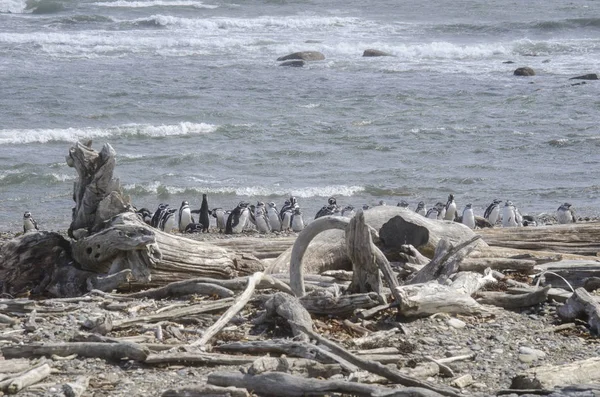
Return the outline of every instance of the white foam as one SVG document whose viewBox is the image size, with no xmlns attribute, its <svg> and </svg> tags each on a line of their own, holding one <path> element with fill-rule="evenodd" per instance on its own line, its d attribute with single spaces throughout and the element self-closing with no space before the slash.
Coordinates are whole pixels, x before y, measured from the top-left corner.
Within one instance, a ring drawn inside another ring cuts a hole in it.
<svg viewBox="0 0 600 397">
<path fill-rule="evenodd" d="M 75 180 L 77 178 L 73 175 L 52 173 L 51 175 L 55 180 L 59 182 L 63 182 L 71 180 Z"/>
<path fill-rule="evenodd" d="M 26 0 L 0 0 L 0 13 L 14 13 L 16 14 L 25 13 L 27 8 Z"/>
<path fill-rule="evenodd" d="M 216 5 L 209 5 L 198 1 L 178 0 L 170 1 L 166 0 L 137 1 L 133 1 L 115 0 L 117 1 L 91 3 L 94 5 L 101 7 L 130 8 L 142 8 L 163 6 L 168 7 L 186 7 L 201 8 L 214 9 L 219 7 Z"/>
<path fill-rule="evenodd" d="M 171 194 L 181 194 L 187 191 L 196 191 L 199 193 L 218 194 L 255 197 L 282 196 L 295 196 L 301 198 L 338 196 L 351 196 L 366 189 L 360 186 L 333 185 L 321 187 L 310 187 L 285 189 L 262 186 L 230 186 L 210 187 L 188 188 L 164 185 L 157 181 L 145 184 L 133 184 L 125 185 L 124 188 L 131 191 L 142 191 L 150 194 L 164 192 Z"/>
<path fill-rule="evenodd" d="M 0 130 L 0 145 L 13 144 L 44 143 L 55 141 L 73 142 L 84 139 L 107 138 L 123 136 L 139 136 L 156 137 L 189 135 L 206 134 L 216 131 L 217 126 L 203 123 L 197 123 L 184 122 L 174 125 L 161 125 L 157 126 L 133 124 L 103 129 L 93 128 L 39 129 L 28 130 L 20 129 L 14 129 Z"/>
</svg>

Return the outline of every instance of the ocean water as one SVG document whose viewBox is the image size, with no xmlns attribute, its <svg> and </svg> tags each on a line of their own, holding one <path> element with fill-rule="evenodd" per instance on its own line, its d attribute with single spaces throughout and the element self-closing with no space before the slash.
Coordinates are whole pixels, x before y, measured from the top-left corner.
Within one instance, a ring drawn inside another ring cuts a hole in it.
<svg viewBox="0 0 600 397">
<path fill-rule="evenodd" d="M 65 229 L 69 226 L 75 170 L 67 166 L 64 159 L 73 141 L 92 138 L 98 151 L 106 141 L 117 151 L 116 175 L 136 206 L 154 209 L 161 201 L 176 206 L 185 199 L 199 209 L 202 193 L 208 193 L 210 207 L 232 208 L 240 201 L 275 201 L 280 207 L 287 196 L 296 195 L 307 220 L 334 194 L 340 204 L 375 204 L 381 199 L 392 205 L 404 199 L 414 208 L 421 199 L 429 206 L 453 193 L 460 209 L 470 201 L 479 216 L 493 198 L 512 200 L 524 213 L 554 212 L 561 203 L 569 201 L 581 216 L 600 215 L 600 82 L 568 79 L 578 75 L 600 72 L 600 2 L 591 0 L 522 1 L 490 0 L 417 1 L 297 0 L 0 0 L 0 230 L 19 231 L 23 212 L 30 210 L 43 229 Z M 280 67 L 277 57 L 303 50 L 321 51 L 327 59 L 298 68 Z M 515 77 L 512 72 L 521 65 L 534 68 L 536 77 Z M 394 56 L 365 59 L 361 53 L 370 47 Z"/>
</svg>

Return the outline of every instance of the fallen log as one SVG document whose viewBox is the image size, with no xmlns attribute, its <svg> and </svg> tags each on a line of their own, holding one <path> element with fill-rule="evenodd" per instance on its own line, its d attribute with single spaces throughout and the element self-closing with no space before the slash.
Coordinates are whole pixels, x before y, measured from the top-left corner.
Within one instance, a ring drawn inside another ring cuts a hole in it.
<svg viewBox="0 0 600 397">
<path fill-rule="evenodd" d="M 388 396 L 435 397 L 441 395 L 425 389 L 412 388 L 393 390 L 375 386 L 351 382 L 313 379 L 307 379 L 280 372 L 273 372 L 256 375 L 244 374 L 237 372 L 213 372 L 208 377 L 208 383 L 219 386 L 233 386 L 252 390 L 262 396 L 291 397 L 329 395 L 336 392 L 360 396 Z M 389 391 L 395 394 L 381 394 Z"/>
<path fill-rule="evenodd" d="M 600 251 L 600 222 L 584 222 L 582 223 L 553 225 L 534 227 L 504 228 L 491 228 L 478 231 L 488 245 L 538 251 L 548 251 L 569 254 L 596 256 Z"/>
<path fill-rule="evenodd" d="M 3 381 L 1 389 L 9 394 L 16 394 L 21 390 L 42 380 L 49 376 L 51 373 L 51 367 L 47 364 L 43 364 L 33 368 L 17 376 L 6 381 Z M 4 385 L 7 381 L 9 383 Z"/>
<path fill-rule="evenodd" d="M 398 287 L 398 291 L 403 296 L 399 306 L 400 314 L 405 317 L 422 317 L 432 315 L 438 313 L 461 314 L 471 315 L 488 311 L 471 297 L 447 286 L 440 285 L 436 281 L 422 284 L 409 285 Z"/>
<path fill-rule="evenodd" d="M 587 279 L 591 277 L 596 277 L 600 276 L 600 261 L 593 259 L 588 260 L 564 260 L 556 262 L 541 264 L 535 266 L 535 270 L 542 273 L 539 276 L 542 285 L 550 285 L 556 288 L 570 289 L 574 288 L 584 287 Z"/>
<path fill-rule="evenodd" d="M 110 343 L 78 342 L 71 342 L 69 343 L 46 343 L 42 345 L 36 344 L 26 345 L 4 346 L 0 348 L 4 357 L 9 358 L 26 358 L 57 355 L 60 356 L 67 356 L 72 354 L 76 354 L 82 357 L 102 358 L 108 360 L 120 360 L 127 357 L 138 361 L 145 361 L 150 351 L 134 343 Z"/>
<path fill-rule="evenodd" d="M 595 383 L 600 381 L 600 358 L 595 357 L 589 359 L 572 362 L 562 365 L 550 365 L 533 367 L 514 377 L 511 384 L 510 389 L 551 389 L 557 386 L 565 386 L 577 384 Z"/>
<path fill-rule="evenodd" d="M 486 304 L 501 307 L 505 309 L 516 309 L 533 306 L 541 303 L 547 301 L 550 288 L 549 286 L 541 288 L 531 288 L 520 294 L 514 294 L 492 291 L 478 292 L 476 298 L 477 302 L 481 304 Z"/>
<path fill-rule="evenodd" d="M 164 364 L 181 364 L 192 365 L 211 366 L 228 365 L 241 366 L 250 364 L 256 360 L 257 356 L 230 355 L 201 352 L 177 352 L 173 353 L 169 353 L 149 354 L 143 363 L 155 365 Z"/>
<path fill-rule="evenodd" d="M 200 385 L 196 386 L 189 386 L 177 389 L 170 389 L 161 394 L 161 397 L 202 397 L 200 396 L 209 397 L 249 397 L 250 395 L 246 389 L 229 386 L 230 387 L 223 387 L 211 385 Z"/>
<path fill-rule="evenodd" d="M 276 354 L 315 360 L 325 364 L 330 364 L 334 362 L 328 355 L 324 355 L 313 345 L 305 342 L 277 339 L 272 340 L 258 341 L 235 342 L 214 346 L 214 350 L 232 353 L 253 354 Z"/>
<path fill-rule="evenodd" d="M 313 314 L 321 315 L 342 316 L 347 315 L 355 311 L 365 309 L 369 309 L 380 304 L 380 295 L 373 292 L 369 293 L 346 295 L 339 295 L 335 296 L 328 291 L 316 291 L 300 298 L 300 302 L 307 311 Z"/>
</svg>

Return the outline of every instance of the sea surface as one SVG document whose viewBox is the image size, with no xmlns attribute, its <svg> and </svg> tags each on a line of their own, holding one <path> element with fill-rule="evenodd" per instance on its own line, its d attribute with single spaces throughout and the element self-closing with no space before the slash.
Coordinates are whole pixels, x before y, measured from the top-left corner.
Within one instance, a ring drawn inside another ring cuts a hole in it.
<svg viewBox="0 0 600 397">
<path fill-rule="evenodd" d="M 107 142 L 117 151 L 116 175 L 135 206 L 153 209 L 162 201 L 176 207 L 185 199 L 199 209 L 202 193 L 207 193 L 210 207 L 232 208 L 240 201 L 275 201 L 280 208 L 287 196 L 295 194 L 308 221 L 333 194 L 341 205 L 372 205 L 383 199 L 391 206 L 404 199 L 414 208 L 422 199 L 429 207 L 453 193 L 460 209 L 470 202 L 479 216 L 493 199 L 511 200 L 526 214 L 553 213 L 562 202 L 569 201 L 581 216 L 600 216 L 600 81 L 568 80 L 575 76 L 600 72 L 600 0 L 513 1 L 509 0 L 372 1 L 356 0 L 0 0 L 0 231 L 19 231 L 24 211 L 31 211 L 43 230 L 61 230 L 69 227 L 76 171 L 64 162 L 70 146 L 77 140 L 93 139 L 97 151 Z M 277 57 L 304 50 L 323 52 L 326 60 L 311 62 L 300 68 L 278 66 Z M 512 71 L 526 65 L 537 71 L 534 77 L 516 77 Z M 387 52 L 393 56 L 370 58 L 361 56 L 369 48 Z"/>
</svg>

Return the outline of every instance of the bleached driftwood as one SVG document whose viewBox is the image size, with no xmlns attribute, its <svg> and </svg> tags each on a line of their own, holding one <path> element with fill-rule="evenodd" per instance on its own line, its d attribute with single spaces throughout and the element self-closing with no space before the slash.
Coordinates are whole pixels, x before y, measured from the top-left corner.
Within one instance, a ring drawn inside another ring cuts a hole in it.
<svg viewBox="0 0 600 397">
<path fill-rule="evenodd" d="M 367 385 L 354 382 L 308 379 L 280 372 L 270 372 L 258 375 L 242 374 L 238 372 L 213 372 L 208 377 L 208 383 L 219 386 L 233 386 L 252 390 L 262 396 L 292 397 L 324 395 L 328 395 L 332 393 L 339 393 L 362 396 L 434 397 L 438 397 L 442 395 L 429 390 L 416 388 L 394 389 L 388 389 L 377 386 Z"/>
<path fill-rule="evenodd" d="M 565 304 L 557 309 L 557 313 L 563 322 L 571 322 L 578 318 L 585 318 L 589 324 L 591 332 L 597 335 L 600 335 L 600 304 L 583 288 L 581 287 L 576 289 L 572 296 L 567 300 Z"/>
<path fill-rule="evenodd" d="M 206 330 L 200 339 L 192 343 L 191 346 L 203 346 L 227 324 L 249 301 L 255 289 L 257 283 L 263 278 L 263 272 L 258 272 L 248 278 L 248 284 L 246 290 L 237 298 L 232 306 L 210 327 Z"/>
<path fill-rule="evenodd" d="M 510 389 L 551 389 L 557 386 L 563 386 L 576 384 L 597 383 L 600 379 L 600 358 L 595 357 L 589 359 L 576 361 L 561 365 L 553 365 L 539 366 L 528 369 L 522 373 L 513 378 Z"/>
<path fill-rule="evenodd" d="M 508 293 L 491 291 L 479 292 L 477 294 L 477 303 L 498 306 L 507 309 L 515 309 L 532 306 L 545 302 L 548 298 L 549 286 L 541 288 L 530 288 L 518 294 L 512 294 Z"/>
<path fill-rule="evenodd" d="M 308 312 L 313 314 L 339 316 L 347 315 L 357 310 L 364 309 L 369 309 L 376 306 L 380 303 L 380 296 L 374 292 L 368 293 L 345 295 L 333 295 L 326 291 L 316 291 L 300 298 L 300 302 Z"/>
<path fill-rule="evenodd" d="M 211 385 L 199 385 L 195 386 L 188 386 L 176 389 L 170 389 L 162 393 L 161 397 L 183 397 L 202 396 L 225 397 L 249 397 L 250 395 L 246 389 L 229 386 L 230 387 L 223 387 Z"/>
<path fill-rule="evenodd" d="M 535 266 L 535 271 L 543 273 L 539 275 L 542 285 L 550 285 L 556 288 L 563 288 L 567 289 L 583 287 L 588 279 L 592 277 L 596 277 L 600 276 L 600 261 L 591 258 L 588 260 L 565 260 L 556 262 L 541 264 Z"/>
<path fill-rule="evenodd" d="M 478 232 L 488 244 L 488 245 L 539 251 L 547 251 L 558 252 L 568 254 L 588 255 L 595 256 L 600 250 L 600 222 L 584 222 L 571 224 L 541 226 L 537 227 L 507 228 L 499 228 L 483 229 Z"/>
<path fill-rule="evenodd" d="M 176 364 L 199 365 L 206 366 L 229 365 L 241 366 L 250 364 L 256 360 L 257 356 L 232 355 L 201 352 L 175 352 L 173 353 L 167 353 L 149 354 L 144 362 L 147 364 L 157 365 L 162 364 Z"/>
<path fill-rule="evenodd" d="M 298 341 L 294 341 L 287 339 L 272 339 L 261 341 L 243 341 L 229 343 L 216 346 L 214 350 L 232 353 L 253 354 L 276 354 L 309 359 L 318 361 L 325 364 L 330 364 L 334 362 L 328 355 L 321 354 L 323 353 L 313 345 L 306 342 Z"/>
<path fill-rule="evenodd" d="M 70 382 L 63 384 L 63 392 L 66 397 L 80 397 L 86 390 L 89 384 L 90 377 L 83 375 L 78 377 L 74 382 Z"/>
<path fill-rule="evenodd" d="M 116 153 L 109 143 L 105 143 L 99 153 L 92 148 L 92 140 L 85 143 L 78 142 L 71 147 L 66 158 L 67 165 L 75 168 L 78 174 L 78 179 L 74 184 L 73 199 L 75 203 L 72 220 L 69 230 L 69 235 L 78 238 L 100 229 L 103 222 L 126 210 L 128 203 L 121 196 L 119 180 L 112 178 L 116 162 L 115 159 Z"/>
<path fill-rule="evenodd" d="M 449 287 L 441 285 L 436 282 L 430 282 L 428 283 L 402 286 L 398 288 L 402 298 L 399 308 L 401 314 L 406 317 L 422 317 L 438 313 L 459 314 L 467 314 L 471 315 L 486 312 L 486 309 L 482 306 L 470 296 Z"/>
<path fill-rule="evenodd" d="M 10 378 L 4 381 L 0 382 L 0 389 L 9 394 L 15 394 L 21 390 L 42 380 L 49 376 L 51 373 L 51 369 L 50 364 L 44 363 L 24 372 L 13 378 Z"/>
<path fill-rule="evenodd" d="M 149 354 L 148 350 L 134 343 L 112 343 L 76 342 L 68 343 L 52 343 L 24 345 L 6 346 L 1 347 L 2 354 L 7 358 L 25 358 L 56 355 L 61 356 L 66 356 L 74 354 L 84 357 L 103 358 L 109 360 L 119 360 L 126 357 L 143 362 Z"/>
<path fill-rule="evenodd" d="M 482 272 L 488 268 L 499 271 L 508 270 L 518 271 L 527 274 L 532 274 L 535 272 L 534 268 L 537 262 L 530 259 L 497 258 L 474 258 L 468 257 L 463 259 L 459 266 L 459 271 L 469 271 Z"/>
<path fill-rule="evenodd" d="M 282 293 L 275 293 L 264 305 L 266 310 L 265 319 L 272 318 L 278 316 L 288 321 L 294 336 L 303 340 L 307 339 L 304 333 L 303 333 L 298 329 L 297 324 L 299 324 L 311 330 L 313 326 L 311 317 L 297 297 Z"/>
<path fill-rule="evenodd" d="M 272 371 L 289 373 L 289 374 L 306 376 L 310 378 L 328 378 L 342 373 L 342 367 L 338 364 L 323 364 L 310 359 L 281 357 L 272 357 L 264 356 L 256 359 L 247 370 L 247 373 L 254 375 Z"/>
<path fill-rule="evenodd" d="M 475 248 L 476 244 L 480 239 L 480 236 L 474 236 L 461 242 L 454 247 L 449 240 L 445 239 L 440 240 L 435 252 L 433 259 L 424 267 L 408 280 L 408 284 L 418 284 L 442 278 L 446 278 L 457 271 L 460 262 L 469 252 Z"/>
</svg>

